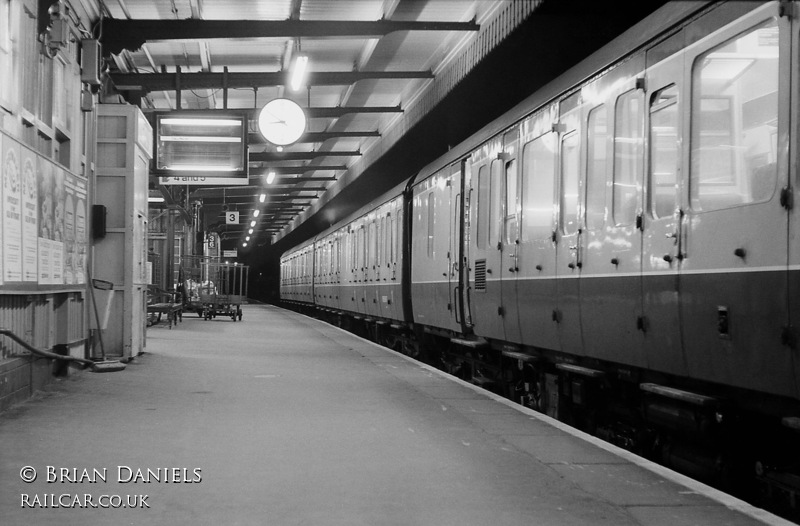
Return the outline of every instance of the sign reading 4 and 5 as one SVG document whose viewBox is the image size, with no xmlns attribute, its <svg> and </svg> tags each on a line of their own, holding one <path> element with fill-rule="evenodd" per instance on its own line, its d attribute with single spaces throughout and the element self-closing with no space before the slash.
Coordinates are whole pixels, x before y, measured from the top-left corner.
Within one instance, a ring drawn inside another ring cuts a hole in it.
<svg viewBox="0 0 800 526">
<path fill-rule="evenodd" d="M 226 224 L 238 224 L 239 222 L 239 212 L 237 211 L 227 211 L 226 213 L 225 211 L 226 217 Z"/>
</svg>

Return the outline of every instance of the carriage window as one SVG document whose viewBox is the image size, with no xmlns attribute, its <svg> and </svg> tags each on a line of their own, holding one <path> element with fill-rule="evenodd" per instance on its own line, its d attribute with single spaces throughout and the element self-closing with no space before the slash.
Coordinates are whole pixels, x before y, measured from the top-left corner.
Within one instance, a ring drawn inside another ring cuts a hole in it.
<svg viewBox="0 0 800 526">
<path fill-rule="evenodd" d="M 513 244 L 518 240 L 516 207 L 517 193 L 517 164 L 516 159 L 509 161 L 505 166 L 505 184 L 506 192 L 505 215 L 505 228 L 506 244 Z"/>
<path fill-rule="evenodd" d="M 355 258 L 354 237 L 353 239 L 354 233 L 351 231 L 349 231 L 346 240 L 346 247 L 347 261 L 348 267 L 352 271 L 355 267 Z"/>
<path fill-rule="evenodd" d="M 560 206 L 563 234 L 572 234 L 578 231 L 579 220 L 578 213 L 580 140 L 578 132 L 572 132 L 562 140 L 561 179 L 561 197 Z"/>
<path fill-rule="evenodd" d="M 592 231 L 603 227 L 605 216 L 606 179 L 607 155 L 606 143 L 608 135 L 607 108 L 603 105 L 591 110 L 588 119 L 587 162 L 586 201 L 586 227 Z"/>
<path fill-rule="evenodd" d="M 368 227 L 368 244 L 366 248 L 366 257 L 365 266 L 369 267 L 369 266 L 373 265 L 376 258 L 376 224 L 373 222 L 371 222 Z"/>
<path fill-rule="evenodd" d="M 618 97 L 615 113 L 614 160 L 613 201 L 613 219 L 617 226 L 633 224 L 637 215 L 638 194 L 642 179 L 643 162 L 642 111 L 642 96 L 640 91 L 630 91 Z"/>
<path fill-rule="evenodd" d="M 397 220 L 392 216 L 392 244 L 391 248 L 392 252 L 392 263 L 397 263 Z"/>
<path fill-rule="evenodd" d="M 361 230 L 359 229 L 355 231 L 354 230 L 352 244 L 353 242 L 352 255 L 353 259 L 352 260 L 352 265 L 354 270 L 358 269 L 359 263 L 359 256 L 360 244 L 359 242 Z"/>
<path fill-rule="evenodd" d="M 378 234 L 376 240 L 376 265 L 380 266 L 385 258 L 385 217 L 381 217 L 378 224 Z"/>
<path fill-rule="evenodd" d="M 772 19 L 758 27 L 723 44 L 698 57 L 693 64 L 692 133 L 692 150 L 690 184 L 692 208 L 698 211 L 714 210 L 769 200 L 775 192 L 777 177 L 777 141 L 779 62 L 779 32 L 776 20 Z"/>
<path fill-rule="evenodd" d="M 488 167 L 485 165 L 480 167 L 478 174 L 478 192 L 476 233 L 478 248 L 485 249 L 487 244 L 487 230 L 488 230 L 490 182 L 488 174 Z"/>
<path fill-rule="evenodd" d="M 392 241 L 391 229 L 392 225 L 391 220 L 391 216 L 387 215 L 383 221 L 384 226 L 383 231 L 384 255 L 384 261 L 388 264 L 392 262 L 392 254 L 391 239 Z"/>
<path fill-rule="evenodd" d="M 650 145 L 651 153 L 650 168 L 651 172 L 649 193 L 650 207 L 653 217 L 658 218 L 668 217 L 674 214 L 678 201 L 678 183 L 677 174 L 679 158 L 678 153 L 678 91 L 676 86 L 672 85 L 657 92 L 652 98 L 650 110 Z"/>
<path fill-rule="evenodd" d="M 491 186 L 489 210 L 489 241 L 489 247 L 496 247 L 502 238 L 501 231 L 503 227 L 503 218 L 504 194 L 503 190 L 504 182 L 504 162 L 500 160 L 493 160 L 490 167 L 491 171 Z"/>
<path fill-rule="evenodd" d="M 551 132 L 535 139 L 524 146 L 523 153 L 522 198 L 522 241 L 539 240 L 549 238 L 553 231 L 553 206 L 555 174 L 555 135 Z"/>
<path fill-rule="evenodd" d="M 427 253 L 428 257 L 433 257 L 434 249 L 434 215 L 435 197 L 432 190 L 427 197 Z"/>
</svg>

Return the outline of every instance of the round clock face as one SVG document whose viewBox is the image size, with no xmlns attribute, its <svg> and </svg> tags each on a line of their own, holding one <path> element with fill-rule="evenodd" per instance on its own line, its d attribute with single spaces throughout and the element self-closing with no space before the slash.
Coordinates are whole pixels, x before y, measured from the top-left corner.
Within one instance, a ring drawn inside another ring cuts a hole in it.
<svg viewBox="0 0 800 526">
<path fill-rule="evenodd" d="M 259 130 L 266 140 L 275 145 L 284 146 L 291 144 L 298 140 L 305 131 L 306 123 L 306 117 L 301 107 L 291 100 L 283 98 L 277 98 L 267 103 L 258 114 L 258 126 Z"/>
</svg>

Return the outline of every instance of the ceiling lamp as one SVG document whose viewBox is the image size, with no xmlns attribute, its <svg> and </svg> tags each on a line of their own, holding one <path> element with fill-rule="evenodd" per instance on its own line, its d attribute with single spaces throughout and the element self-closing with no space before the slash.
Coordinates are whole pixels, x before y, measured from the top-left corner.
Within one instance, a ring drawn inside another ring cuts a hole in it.
<svg viewBox="0 0 800 526">
<path fill-rule="evenodd" d="M 274 171 L 270 171 L 267 175 L 266 178 L 266 182 L 267 184 L 271 184 L 274 182 L 276 174 Z"/>
<path fill-rule="evenodd" d="M 241 245 L 244 247 L 248 246 L 247 245 L 247 242 L 245 242 Z"/>
<path fill-rule="evenodd" d="M 246 236 L 245 240 L 248 241 L 250 241 L 250 236 Z"/>
<path fill-rule="evenodd" d="M 256 209 L 254 209 L 253 213 L 253 217 L 258 217 L 260 213 L 260 210 Z"/>
<path fill-rule="evenodd" d="M 254 230 L 253 228 L 250 228 L 248 232 L 248 234 L 251 234 L 252 235 Z"/>
<path fill-rule="evenodd" d="M 252 227 L 255 227 L 256 223 L 255 219 L 254 221 L 253 219 L 250 223 L 251 228 Z"/>
<path fill-rule="evenodd" d="M 265 193 L 261 193 L 259 196 L 259 202 L 261 203 L 265 202 L 266 195 Z"/>
<path fill-rule="evenodd" d="M 301 54 L 296 56 L 293 68 L 291 74 L 290 87 L 292 91 L 299 91 L 305 81 L 306 74 L 308 63 L 308 55 Z"/>
</svg>

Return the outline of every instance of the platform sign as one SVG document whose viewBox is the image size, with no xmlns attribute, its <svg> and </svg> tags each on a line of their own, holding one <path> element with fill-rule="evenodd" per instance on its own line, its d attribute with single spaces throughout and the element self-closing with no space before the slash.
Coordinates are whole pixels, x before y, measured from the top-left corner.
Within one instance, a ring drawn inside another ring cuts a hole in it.
<svg viewBox="0 0 800 526">
<path fill-rule="evenodd" d="M 239 212 L 237 211 L 227 211 L 226 213 L 225 211 L 226 219 L 226 224 L 239 224 Z"/>
<path fill-rule="evenodd" d="M 226 258 L 237 258 L 238 256 L 238 252 L 237 248 L 232 250 L 223 250 L 223 257 Z"/>
<path fill-rule="evenodd" d="M 246 177 L 235 178 L 217 177 L 195 176 L 163 176 L 159 178 L 159 184 L 164 185 L 199 185 L 222 186 L 248 185 L 250 180 Z"/>
</svg>

